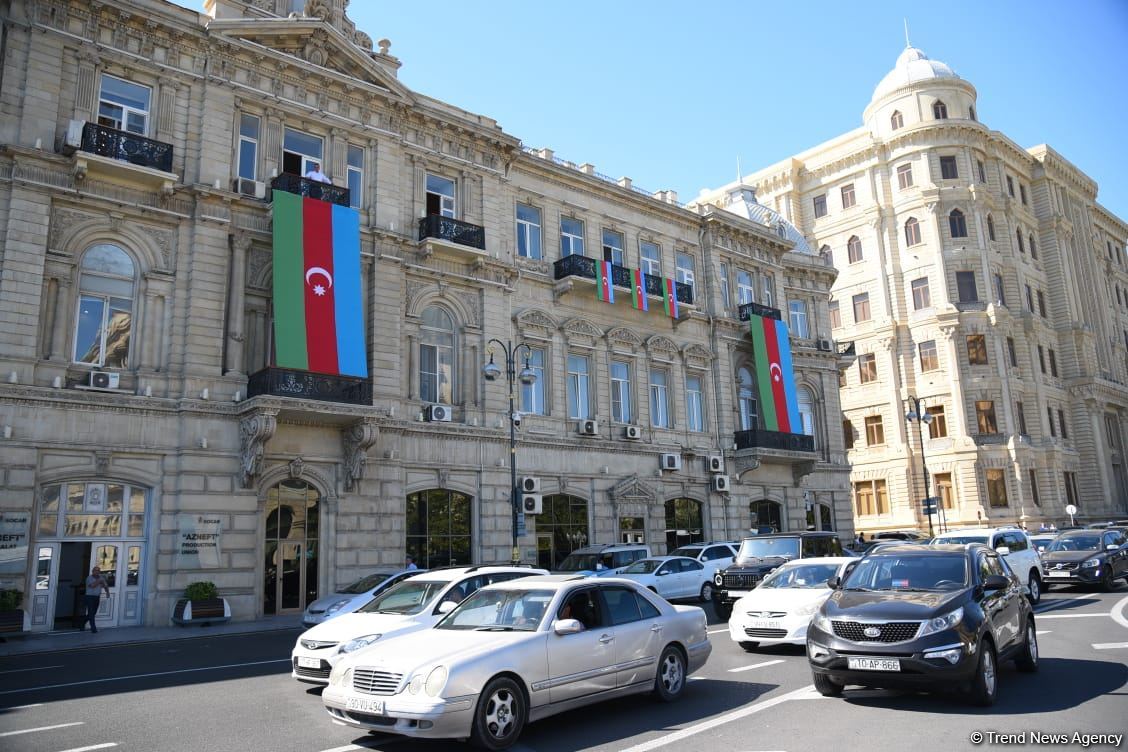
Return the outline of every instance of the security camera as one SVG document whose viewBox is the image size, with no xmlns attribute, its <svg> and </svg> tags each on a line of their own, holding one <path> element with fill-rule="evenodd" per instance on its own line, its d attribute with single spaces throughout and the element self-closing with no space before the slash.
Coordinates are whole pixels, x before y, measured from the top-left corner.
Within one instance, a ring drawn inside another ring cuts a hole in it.
<svg viewBox="0 0 1128 752">
<path fill-rule="evenodd" d="M 519 428 L 522 420 L 522 416 L 520 412 L 514 411 L 511 416 L 511 419 L 514 426 Z"/>
</svg>

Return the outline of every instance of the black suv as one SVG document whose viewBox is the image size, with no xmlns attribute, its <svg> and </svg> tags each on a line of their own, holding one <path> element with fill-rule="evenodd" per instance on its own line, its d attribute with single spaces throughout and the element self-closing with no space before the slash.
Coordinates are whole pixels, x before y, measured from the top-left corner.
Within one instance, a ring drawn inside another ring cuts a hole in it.
<svg viewBox="0 0 1128 752">
<path fill-rule="evenodd" d="M 824 696 L 839 696 L 846 684 L 923 691 L 963 688 L 976 705 L 992 705 L 997 695 L 998 665 L 1012 658 L 1020 671 L 1034 672 L 1039 664 L 1034 614 L 1020 581 L 997 552 L 981 544 L 962 545 L 886 546 L 862 559 L 841 584 L 831 579 L 835 591 L 816 613 L 807 631 L 807 651 L 816 689 Z"/>
<path fill-rule="evenodd" d="M 1045 586 L 1052 584 L 1096 584 L 1106 591 L 1115 590 L 1116 580 L 1122 577 L 1128 580 L 1128 541 L 1120 528 L 1074 530 L 1063 533 L 1053 540 L 1041 555 L 1046 576 Z"/>
<path fill-rule="evenodd" d="M 768 574 L 791 559 L 843 555 L 841 542 L 834 532 L 796 532 L 759 535 L 743 539 L 732 565 L 716 573 L 714 580 L 713 602 L 718 616 L 726 620 L 730 617 L 735 601 L 751 592 Z"/>
</svg>

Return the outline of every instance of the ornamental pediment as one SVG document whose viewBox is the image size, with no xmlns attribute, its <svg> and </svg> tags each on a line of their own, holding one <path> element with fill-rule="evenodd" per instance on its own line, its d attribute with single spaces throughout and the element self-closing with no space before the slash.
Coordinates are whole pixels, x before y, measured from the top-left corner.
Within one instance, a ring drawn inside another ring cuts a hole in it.
<svg viewBox="0 0 1128 752">
<path fill-rule="evenodd" d="M 619 501 L 639 500 L 644 501 L 652 501 L 657 498 L 655 490 L 641 481 L 636 474 L 620 481 L 610 491 L 610 496 Z"/>
</svg>

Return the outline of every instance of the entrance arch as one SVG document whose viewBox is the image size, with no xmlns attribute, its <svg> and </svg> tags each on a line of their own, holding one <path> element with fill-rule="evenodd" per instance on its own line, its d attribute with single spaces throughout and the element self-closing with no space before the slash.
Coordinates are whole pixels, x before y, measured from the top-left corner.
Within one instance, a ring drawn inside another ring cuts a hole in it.
<svg viewBox="0 0 1128 752">
<path fill-rule="evenodd" d="M 779 503 L 768 500 L 758 500 L 750 503 L 751 529 L 755 532 L 763 533 L 768 532 L 780 532 L 784 530 L 782 519 L 782 507 Z"/>
<path fill-rule="evenodd" d="M 267 491 L 265 511 L 263 612 L 267 614 L 300 612 L 317 597 L 318 581 L 319 533 L 321 495 L 315 487 L 301 479 L 287 479 L 278 483 Z"/>
<path fill-rule="evenodd" d="M 588 519 L 588 504 L 585 499 L 564 494 L 543 496 L 543 512 L 536 517 L 537 554 L 539 567 L 547 569 L 556 569 L 566 556 L 591 541 Z"/>
<path fill-rule="evenodd" d="M 666 534 L 667 552 L 672 551 L 685 544 L 704 541 L 701 502 L 690 498 L 677 498 L 666 501 L 665 506 Z"/>
</svg>

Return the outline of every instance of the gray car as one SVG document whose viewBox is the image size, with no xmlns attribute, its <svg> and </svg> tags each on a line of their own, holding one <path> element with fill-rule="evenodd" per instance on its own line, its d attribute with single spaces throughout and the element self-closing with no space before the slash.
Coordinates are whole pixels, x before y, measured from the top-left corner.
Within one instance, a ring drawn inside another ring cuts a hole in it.
<svg viewBox="0 0 1128 752">
<path fill-rule="evenodd" d="M 417 568 L 410 570 L 399 568 L 392 568 L 385 570 L 380 570 L 369 574 L 335 592 L 320 598 L 308 605 L 302 616 L 302 625 L 308 628 L 321 623 L 330 618 L 355 611 L 380 593 L 407 578 L 425 571 Z"/>
<path fill-rule="evenodd" d="M 422 738 L 468 738 L 486 749 L 502 750 L 516 743 L 526 723 L 595 702 L 638 693 L 653 692 L 660 700 L 673 701 L 685 691 L 687 675 L 703 667 L 711 652 L 705 613 L 696 606 L 674 606 L 634 582 L 618 578 L 581 579 L 562 575 L 529 577 L 484 587 L 462 601 L 434 627 L 373 644 L 342 659 L 334 667 L 321 699 L 333 720 L 365 730 Z"/>
</svg>

